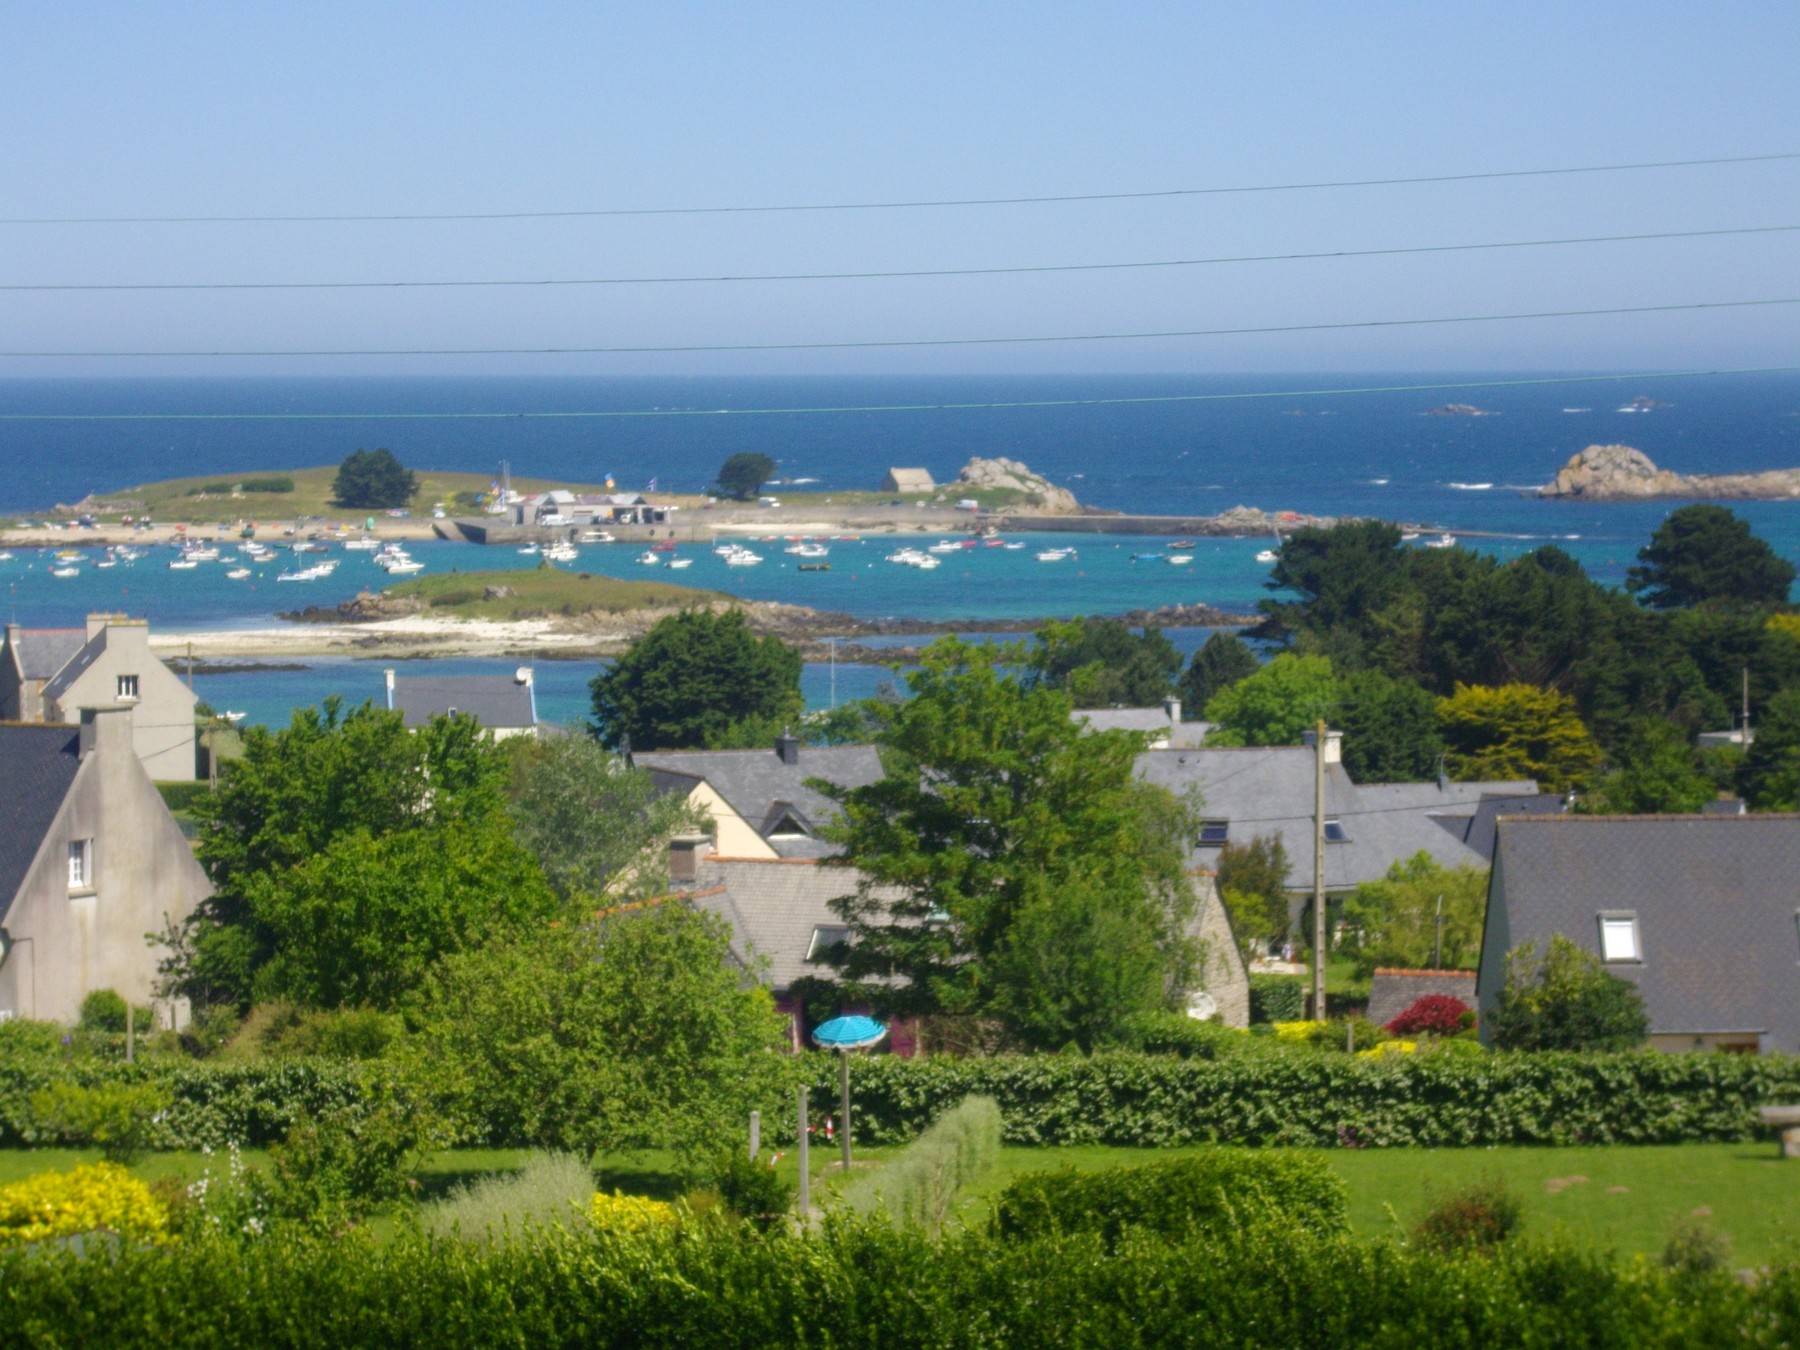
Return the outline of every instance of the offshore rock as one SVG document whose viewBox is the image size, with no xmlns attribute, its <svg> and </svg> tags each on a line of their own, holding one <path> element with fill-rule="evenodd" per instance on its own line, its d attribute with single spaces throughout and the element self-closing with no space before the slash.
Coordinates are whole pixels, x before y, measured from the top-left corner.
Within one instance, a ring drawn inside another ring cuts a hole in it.
<svg viewBox="0 0 1800 1350">
<path fill-rule="evenodd" d="M 961 470 L 955 484 L 980 489 L 1002 489 L 1019 493 L 1025 500 L 1018 509 L 1030 509 L 1046 514 L 1076 514 L 1082 509 L 1073 493 L 1066 489 L 1055 486 L 1020 462 L 1003 457 L 991 459 L 972 457 Z"/>
<path fill-rule="evenodd" d="M 1783 499 L 1800 497 L 1800 468 L 1751 473 L 1716 475 L 1682 475 L 1657 467 L 1646 454 L 1632 447 L 1617 444 L 1590 446 L 1570 458 L 1551 482 L 1535 490 L 1539 497 L 1577 497 L 1592 500 L 1636 500 L 1666 498 Z"/>
</svg>

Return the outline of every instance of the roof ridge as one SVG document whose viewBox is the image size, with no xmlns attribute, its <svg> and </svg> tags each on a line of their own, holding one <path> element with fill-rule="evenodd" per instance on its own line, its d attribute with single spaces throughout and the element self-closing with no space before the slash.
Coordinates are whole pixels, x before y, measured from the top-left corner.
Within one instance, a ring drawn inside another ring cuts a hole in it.
<svg viewBox="0 0 1800 1350">
<path fill-rule="evenodd" d="M 1620 813 L 1582 814 L 1570 813 L 1503 815 L 1497 817 L 1496 824 L 1511 824 L 1525 822 L 1540 824 L 1570 824 L 1586 822 L 1597 823 L 1692 821 L 1800 821 L 1800 811 L 1781 812 L 1747 812 L 1743 814 L 1675 813 L 1656 813 L 1634 814 Z"/>
</svg>

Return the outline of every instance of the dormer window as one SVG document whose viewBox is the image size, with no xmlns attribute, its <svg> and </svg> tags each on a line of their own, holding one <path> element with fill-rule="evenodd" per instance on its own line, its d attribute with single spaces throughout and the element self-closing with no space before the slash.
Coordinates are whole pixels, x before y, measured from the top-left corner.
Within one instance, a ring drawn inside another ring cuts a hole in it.
<svg viewBox="0 0 1800 1350">
<path fill-rule="evenodd" d="M 847 926 L 819 925 L 814 928 L 806 959 L 810 963 L 828 962 L 835 949 L 839 949 L 849 942 L 852 930 Z"/>
<path fill-rule="evenodd" d="M 139 678 L 136 674 L 118 675 L 116 682 L 117 696 L 118 701 L 137 701 L 139 697 Z"/>
<path fill-rule="evenodd" d="M 1349 841 L 1349 835 L 1340 821 L 1335 819 L 1327 819 L 1324 823 L 1323 831 L 1325 840 L 1329 843 L 1341 843 Z"/>
</svg>

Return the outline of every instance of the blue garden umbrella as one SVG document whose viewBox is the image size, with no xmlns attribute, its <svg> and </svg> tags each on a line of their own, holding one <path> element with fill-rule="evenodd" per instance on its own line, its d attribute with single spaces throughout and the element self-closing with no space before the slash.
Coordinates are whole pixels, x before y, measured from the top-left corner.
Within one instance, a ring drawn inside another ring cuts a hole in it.
<svg viewBox="0 0 1800 1350">
<path fill-rule="evenodd" d="M 867 1016 L 849 1015 L 831 1019 L 814 1030 L 811 1037 L 819 1047 L 837 1051 L 840 1055 L 840 1100 L 842 1155 L 845 1170 L 851 1166 L 851 1115 L 849 1073 L 849 1052 L 869 1048 L 880 1042 L 887 1033 L 886 1026 Z"/>
</svg>

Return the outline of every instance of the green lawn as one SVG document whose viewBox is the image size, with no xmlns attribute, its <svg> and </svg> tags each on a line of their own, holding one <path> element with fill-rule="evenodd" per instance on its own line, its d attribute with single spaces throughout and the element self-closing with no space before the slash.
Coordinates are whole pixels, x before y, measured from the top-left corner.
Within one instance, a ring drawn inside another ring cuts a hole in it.
<svg viewBox="0 0 1800 1350">
<path fill-rule="evenodd" d="M 1361 1236 L 1396 1235 L 1411 1225 L 1436 1195 L 1494 1176 L 1503 1179 L 1524 1202 L 1526 1233 L 1630 1253 L 1658 1254 L 1677 1218 L 1698 1213 L 1731 1239 L 1734 1264 L 1758 1265 L 1780 1254 L 1800 1256 L 1800 1163 L 1779 1161 L 1772 1143 L 1638 1147 L 1328 1151 L 1322 1156 L 1349 1186 L 1352 1226 Z M 1142 1150 L 1090 1147 L 1039 1149 L 1008 1147 L 992 1177 L 964 1198 L 957 1217 L 967 1226 L 986 1222 L 994 1193 L 1023 1173 L 1066 1166 L 1085 1170 L 1150 1161 L 1198 1149 Z M 437 1199 L 463 1180 L 516 1167 L 525 1154 L 516 1150 L 457 1150 L 432 1155 L 418 1170 L 421 1199 Z M 602 1159 L 597 1170 L 599 1188 L 673 1199 L 682 1189 L 667 1155 L 639 1154 Z M 0 1150 L 0 1183 L 96 1159 L 92 1149 Z M 222 1168 L 222 1159 L 191 1152 L 148 1155 L 132 1170 L 147 1180 L 169 1175 L 197 1178 L 209 1161 Z M 820 1147 L 812 1153 L 815 1204 L 829 1199 L 841 1178 L 837 1149 Z M 857 1171 L 895 1156 L 897 1147 L 857 1149 Z M 788 1149 L 777 1166 L 792 1181 L 797 1176 L 794 1153 Z M 246 1162 L 262 1167 L 264 1154 L 246 1150 Z"/>
<path fill-rule="evenodd" d="M 530 569 L 439 574 L 409 579 L 385 589 L 393 597 L 422 599 L 432 613 L 462 618 L 509 621 L 550 616 L 621 612 L 642 609 L 690 607 L 728 598 L 717 592 L 662 582 L 625 580 L 547 566 Z M 485 593 L 489 586 L 507 588 L 512 594 L 488 600 Z"/>
</svg>

